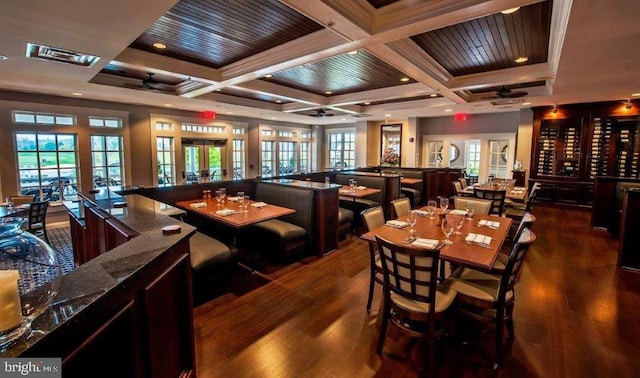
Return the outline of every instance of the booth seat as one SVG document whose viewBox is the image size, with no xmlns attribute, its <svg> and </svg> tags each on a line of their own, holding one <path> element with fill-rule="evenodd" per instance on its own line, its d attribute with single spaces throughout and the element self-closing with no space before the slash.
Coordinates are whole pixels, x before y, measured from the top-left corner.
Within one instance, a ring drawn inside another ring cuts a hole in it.
<svg viewBox="0 0 640 378">
<path fill-rule="evenodd" d="M 190 239 L 189 243 L 190 247 L 190 259 L 192 270 L 194 297 L 196 303 L 201 302 L 206 296 L 205 292 L 209 291 L 213 288 L 222 288 L 231 276 L 238 262 L 238 250 L 234 247 L 230 247 L 223 243 L 215 239 L 200 232 L 196 232 Z"/>
<path fill-rule="evenodd" d="M 351 174 L 338 173 L 336 176 L 336 183 L 343 186 L 348 187 L 349 183 L 349 179 L 356 179 L 359 186 L 381 189 L 381 192 L 368 196 L 365 198 L 354 198 L 347 196 L 339 196 L 339 206 L 343 208 L 351 210 L 355 214 L 359 214 L 364 210 L 371 207 L 381 206 L 384 202 L 386 187 L 384 177 L 376 176 L 350 175 Z"/>
</svg>

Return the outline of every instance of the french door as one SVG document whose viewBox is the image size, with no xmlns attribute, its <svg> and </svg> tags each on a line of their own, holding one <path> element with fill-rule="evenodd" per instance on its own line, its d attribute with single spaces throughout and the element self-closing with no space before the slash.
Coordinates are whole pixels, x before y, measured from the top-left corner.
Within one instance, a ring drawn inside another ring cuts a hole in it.
<svg viewBox="0 0 640 378">
<path fill-rule="evenodd" d="M 184 168 L 182 173 L 185 183 L 195 183 L 205 181 L 222 179 L 225 165 L 224 159 L 225 153 L 225 147 L 223 141 L 192 139 L 182 139 Z"/>
</svg>

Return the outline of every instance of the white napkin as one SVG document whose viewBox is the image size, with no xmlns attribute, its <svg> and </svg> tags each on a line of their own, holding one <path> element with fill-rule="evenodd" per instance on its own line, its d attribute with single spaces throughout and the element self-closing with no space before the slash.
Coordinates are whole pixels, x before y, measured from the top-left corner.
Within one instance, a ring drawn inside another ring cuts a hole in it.
<svg viewBox="0 0 640 378">
<path fill-rule="evenodd" d="M 413 211 L 417 214 L 416 215 L 424 217 L 424 216 L 428 216 L 428 212 L 423 210 L 415 210 Z"/>
<path fill-rule="evenodd" d="M 495 221 L 481 220 L 480 220 L 478 225 L 481 227 L 488 227 L 494 229 L 498 229 L 500 226 L 500 222 Z"/>
<path fill-rule="evenodd" d="M 433 249 L 436 248 L 439 243 L 439 241 L 437 240 L 421 238 L 417 238 L 413 243 L 410 243 L 415 246 L 429 249 Z"/>
<path fill-rule="evenodd" d="M 390 220 L 386 222 L 386 225 L 391 227 L 398 228 L 403 228 L 408 226 L 409 225 L 407 222 L 395 220 Z"/>
<path fill-rule="evenodd" d="M 207 203 L 203 202 L 196 202 L 198 203 L 193 203 L 189 205 L 192 208 L 199 208 L 206 207 L 207 205 Z"/>
<path fill-rule="evenodd" d="M 467 213 L 466 211 L 462 210 L 455 209 L 450 211 L 449 214 L 456 215 L 466 215 Z"/>
<path fill-rule="evenodd" d="M 465 239 L 466 242 L 471 243 L 477 244 L 485 246 L 489 246 L 492 240 L 493 239 L 489 236 L 483 235 L 481 234 L 469 233 Z"/>
<path fill-rule="evenodd" d="M 229 201 L 236 202 L 238 201 L 238 197 L 226 197 Z"/>
<path fill-rule="evenodd" d="M 261 208 L 267 206 L 267 204 L 263 202 L 255 202 L 250 205 L 257 208 Z"/>
<path fill-rule="evenodd" d="M 511 193 L 514 194 L 521 194 L 525 191 L 521 190 L 511 190 Z"/>
<path fill-rule="evenodd" d="M 368 188 L 365 186 L 357 186 L 356 189 L 363 190 Z"/>
<path fill-rule="evenodd" d="M 472 191 L 474 190 L 474 186 L 468 186 L 463 189 L 466 191 Z"/>
<path fill-rule="evenodd" d="M 222 216 L 226 216 L 230 215 L 235 214 L 235 211 L 230 209 L 222 209 L 224 210 L 219 210 L 215 212 L 218 215 Z"/>
<path fill-rule="evenodd" d="M 524 187 L 515 187 L 513 188 L 514 190 L 523 191 L 527 189 Z"/>
</svg>

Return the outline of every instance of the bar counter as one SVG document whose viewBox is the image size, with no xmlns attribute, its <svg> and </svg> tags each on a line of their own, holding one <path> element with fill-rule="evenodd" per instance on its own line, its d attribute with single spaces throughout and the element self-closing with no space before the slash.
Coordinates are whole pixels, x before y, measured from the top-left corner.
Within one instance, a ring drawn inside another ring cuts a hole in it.
<svg viewBox="0 0 640 378">
<path fill-rule="evenodd" d="M 1 353 L 0 357 L 61 357 L 63 361 L 63 374 L 78 372 L 93 365 L 108 369 L 109 362 L 120 361 L 113 373 L 138 376 L 140 372 L 154 372 L 153 376 L 177 376 L 182 373 L 194 370 L 193 333 L 191 306 L 191 279 L 188 238 L 195 232 L 195 228 L 168 216 L 174 208 L 136 194 L 122 196 L 112 193 L 100 192 L 83 196 L 83 201 L 88 201 L 113 215 L 116 220 L 138 233 L 132 239 L 90 260 L 62 277 L 59 290 L 51 306 L 32 323 L 33 331 L 29 337 L 19 341 Z M 83 204 L 79 202 L 65 203 L 72 216 L 83 219 Z M 169 225 L 180 225 L 180 233 L 163 233 L 162 228 Z M 110 345 L 118 340 L 120 347 Z"/>
</svg>

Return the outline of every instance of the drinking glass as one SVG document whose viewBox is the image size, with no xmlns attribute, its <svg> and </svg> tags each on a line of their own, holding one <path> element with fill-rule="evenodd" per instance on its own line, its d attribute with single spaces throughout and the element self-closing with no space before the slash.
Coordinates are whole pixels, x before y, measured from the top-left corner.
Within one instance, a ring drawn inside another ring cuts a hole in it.
<svg viewBox="0 0 640 378">
<path fill-rule="evenodd" d="M 435 200 L 429 200 L 427 203 L 427 207 L 429 215 L 429 219 L 434 219 L 435 209 L 436 211 L 437 204 Z"/>
<path fill-rule="evenodd" d="M 242 211 L 244 200 L 244 192 L 239 191 L 236 196 L 240 210 Z"/>
<path fill-rule="evenodd" d="M 215 198 L 217 202 L 217 206 L 220 207 L 221 205 L 222 199 L 223 199 L 222 195 L 222 191 L 220 190 L 216 190 L 215 193 Z"/>
<path fill-rule="evenodd" d="M 466 215 L 467 221 L 472 221 L 475 213 L 475 203 L 468 201 L 466 204 Z"/>
<path fill-rule="evenodd" d="M 226 193 L 226 189 L 225 188 L 221 188 L 219 189 L 221 193 L 221 201 L 224 202 L 225 202 Z"/>
<path fill-rule="evenodd" d="M 415 211 L 416 210 L 412 210 L 408 213 L 407 217 L 407 221 L 410 227 L 409 230 L 409 237 L 408 242 L 412 242 L 415 240 L 416 236 L 416 232 L 414 227 L 417 221 L 417 215 Z"/>
<path fill-rule="evenodd" d="M 454 230 L 454 222 L 451 216 L 450 215 L 448 216 L 442 217 L 441 226 L 441 228 L 446 238 L 443 242 L 445 244 L 453 244 L 453 241 L 450 240 L 450 237 Z"/>
<path fill-rule="evenodd" d="M 242 212 L 244 213 L 248 213 L 249 212 L 248 210 L 250 198 L 248 195 L 244 195 L 243 200 L 243 205 L 242 203 L 243 208 Z"/>
<path fill-rule="evenodd" d="M 465 216 L 463 215 L 459 215 L 455 217 L 455 227 L 456 229 L 454 233 L 456 235 L 462 235 L 462 232 L 459 230 L 461 229 L 463 225 L 465 220 Z"/>
<path fill-rule="evenodd" d="M 441 197 L 440 200 L 440 208 L 441 208 L 443 213 L 448 208 L 449 204 L 449 199 L 445 197 Z"/>
</svg>

